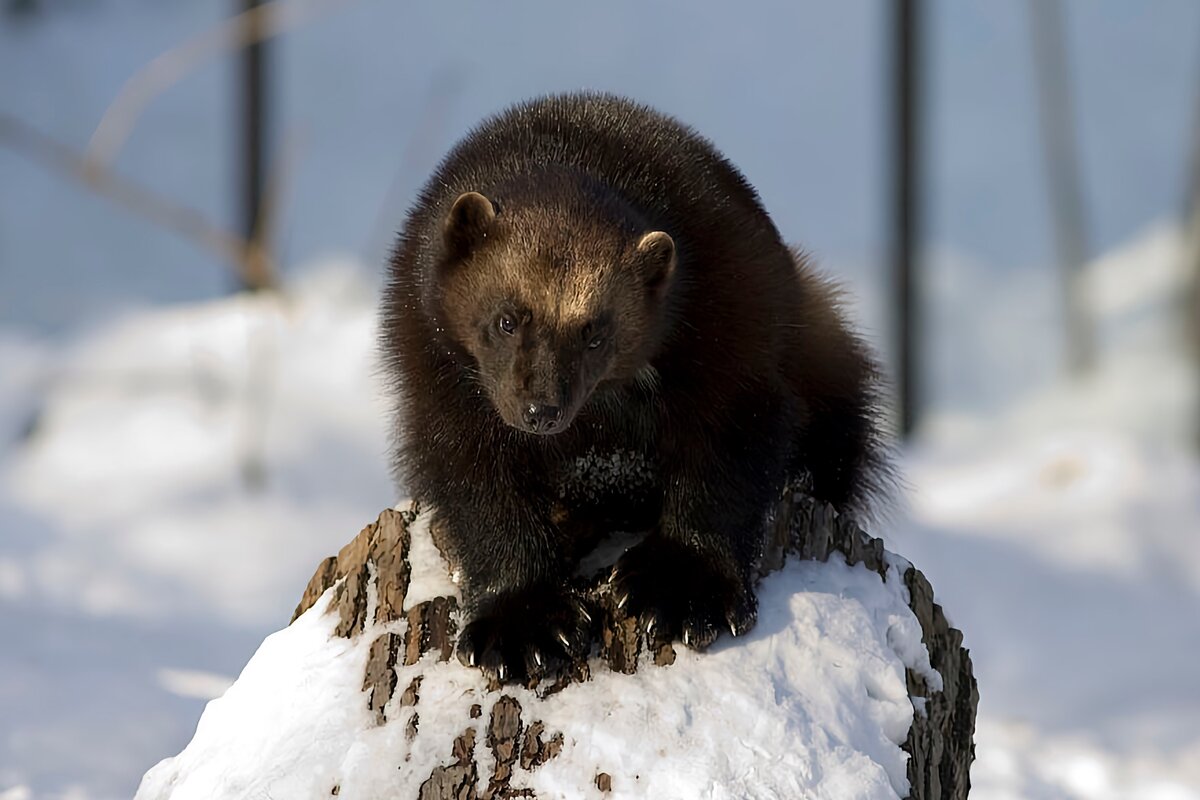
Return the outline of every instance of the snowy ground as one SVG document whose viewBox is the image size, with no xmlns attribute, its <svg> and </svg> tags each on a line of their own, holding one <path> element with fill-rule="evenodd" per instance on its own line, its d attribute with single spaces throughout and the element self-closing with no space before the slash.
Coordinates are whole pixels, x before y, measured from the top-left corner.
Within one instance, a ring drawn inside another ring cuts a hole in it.
<svg viewBox="0 0 1200 800">
<path fill-rule="evenodd" d="M 385 468 L 385 412 L 373 374 L 372 292 L 355 267 L 331 264 L 303 272 L 285 302 L 240 298 L 134 313 L 59 345 L 0 331 L 0 642 L 0 798 L 128 798 L 145 769 L 187 744 L 204 705 L 236 676 L 266 634 L 283 625 L 315 565 L 395 499 Z M 1105 370 L 1085 385 L 1048 390 L 1002 416 L 938 418 L 904 461 L 911 488 L 908 513 L 878 533 L 925 571 L 973 651 L 981 693 L 975 797 L 1182 800 L 1200 797 L 1200 558 L 1200 470 L 1181 423 L 1195 402 L 1154 308 L 1176 291 L 1171 276 L 1105 300 Z M 1160 230 L 1094 266 L 1098 298 L 1109 275 L 1147 274 L 1174 240 Z M 263 487 L 247 488 L 242 464 L 262 461 Z"/>
<path fill-rule="evenodd" d="M 372 381 L 374 297 L 352 268 L 332 266 L 301 279 L 286 302 L 247 298 L 133 314 L 60 347 L 0 334 L 0 372 L 6 376 L 0 406 L 0 641 L 14 644 L 0 648 L 0 790 L 29 785 L 38 797 L 128 798 L 148 765 L 188 741 L 205 700 L 222 692 L 265 634 L 285 623 L 316 563 L 395 499 L 386 468 L 385 411 Z M 262 461 L 263 486 L 252 490 L 243 478 L 244 463 Z"/>
<path fill-rule="evenodd" d="M 914 487 L 912 523 L 891 536 L 891 545 L 923 567 L 953 623 L 962 627 L 975 662 L 981 697 L 975 781 L 983 798 L 1200 798 L 1200 689 L 1195 678 L 1200 655 L 1200 573 L 1195 552 L 1200 540 L 1200 470 L 1192 456 L 1139 442 L 1128 435 L 1083 428 L 981 450 L 929 447 L 907 459 Z"/>
<path fill-rule="evenodd" d="M 1001 414 L 972 418 L 938 417 L 932 421 L 921 444 L 906 452 L 906 476 L 911 484 L 908 521 L 885 538 L 924 570 L 973 652 L 981 689 L 978 759 L 972 774 L 983 798 L 1138 798 L 1168 800 L 1200 797 L 1200 600 L 1200 468 L 1195 455 L 1199 381 L 1179 352 L 1182 334 L 1174 304 L 1186 297 L 1180 239 L 1173 229 L 1159 227 L 1091 264 L 1087 285 L 1099 319 L 1100 368 L 1085 380 L 1051 385 Z M 979 323 L 980 338 L 1009 342 L 1010 359 L 1053 338 L 1045 325 L 1023 316 L 1017 292 L 996 297 L 994 319 Z"/>
</svg>

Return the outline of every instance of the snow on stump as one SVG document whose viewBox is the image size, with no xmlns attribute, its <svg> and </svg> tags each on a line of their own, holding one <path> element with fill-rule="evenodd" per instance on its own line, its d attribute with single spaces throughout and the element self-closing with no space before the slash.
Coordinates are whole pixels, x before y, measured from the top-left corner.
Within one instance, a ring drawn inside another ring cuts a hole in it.
<svg viewBox="0 0 1200 800">
<path fill-rule="evenodd" d="M 481 671 L 461 666 L 453 656 L 459 598 L 429 531 L 429 517 L 415 509 L 386 511 L 313 575 L 289 627 L 267 638 L 231 689 L 207 706 L 189 746 L 152 768 L 143 779 L 136 800 L 244 798 L 416 798 L 420 800 L 514 798 L 966 798 L 978 693 L 961 633 L 949 626 L 927 580 L 910 563 L 889 553 L 852 523 L 798 493 L 788 492 L 772 517 L 762 569 L 757 626 L 743 637 L 723 636 L 704 654 L 645 639 L 605 592 L 606 566 L 585 579 L 601 613 L 598 651 L 555 681 L 531 686 L 491 686 Z"/>
</svg>

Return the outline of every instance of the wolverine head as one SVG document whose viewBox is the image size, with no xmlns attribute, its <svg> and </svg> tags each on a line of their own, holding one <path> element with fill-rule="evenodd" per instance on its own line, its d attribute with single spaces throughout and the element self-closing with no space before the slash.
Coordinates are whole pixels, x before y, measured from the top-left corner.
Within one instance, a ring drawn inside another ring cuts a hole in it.
<svg viewBox="0 0 1200 800">
<path fill-rule="evenodd" d="M 661 332 L 664 300 L 674 272 L 676 249 L 672 238 L 661 230 L 649 230 L 620 200 L 575 179 L 544 175 L 483 194 L 469 191 L 458 196 L 443 221 L 443 253 L 437 268 L 437 286 L 447 330 L 478 364 L 475 376 L 501 418 L 511 427 L 533 434 L 555 434 L 567 429 L 599 385 L 631 380 L 646 366 Z"/>
</svg>

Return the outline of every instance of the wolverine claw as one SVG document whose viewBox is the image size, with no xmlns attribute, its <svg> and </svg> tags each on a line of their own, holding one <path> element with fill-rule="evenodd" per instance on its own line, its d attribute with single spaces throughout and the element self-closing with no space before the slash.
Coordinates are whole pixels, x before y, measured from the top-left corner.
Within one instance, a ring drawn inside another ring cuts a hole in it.
<svg viewBox="0 0 1200 800">
<path fill-rule="evenodd" d="M 726 630 L 733 636 L 741 636 L 753 627 L 755 619 L 755 602 L 751 585 L 712 554 L 694 551 L 685 545 L 670 540 L 650 538 L 628 551 L 619 563 L 621 579 L 613 594 L 616 609 L 640 620 L 640 627 L 651 641 L 679 641 L 689 649 L 703 651 L 713 644 L 721 631 Z"/>
<path fill-rule="evenodd" d="M 579 596 L 568 587 L 538 586 L 521 592 L 492 598 L 484 613 L 479 614 L 465 625 L 459 636 L 458 656 L 462 663 L 482 670 L 491 682 L 535 684 L 545 676 L 556 673 L 587 653 L 592 634 L 591 627 L 584 623 Z M 530 624 L 529 619 L 542 621 Z"/>
</svg>

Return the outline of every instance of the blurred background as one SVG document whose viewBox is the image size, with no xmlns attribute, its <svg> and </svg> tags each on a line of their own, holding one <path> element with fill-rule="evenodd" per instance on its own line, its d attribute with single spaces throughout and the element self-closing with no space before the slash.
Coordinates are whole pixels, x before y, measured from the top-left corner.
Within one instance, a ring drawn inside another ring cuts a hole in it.
<svg viewBox="0 0 1200 800">
<path fill-rule="evenodd" d="M 387 250 L 411 198 L 447 148 L 483 116 L 538 93 L 586 88 L 624 93 L 677 116 L 713 140 L 755 185 L 786 239 L 805 246 L 848 290 L 849 311 L 888 364 L 905 491 L 900 509 L 873 532 L 924 570 L 973 653 L 981 694 L 974 796 L 986 798 L 1200 798 L 1200 459 L 1200 290 L 1200 5 L 1191 0 L 979 0 L 717 3 L 388 3 L 381 0 L 175 0 L 0 0 L 0 800 L 130 797 L 145 769 L 186 745 L 206 700 L 220 695 L 266 635 L 284 625 L 315 565 L 403 495 L 387 474 L 387 403 L 375 365 L 374 311 Z"/>
</svg>

